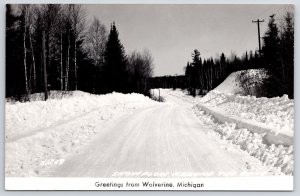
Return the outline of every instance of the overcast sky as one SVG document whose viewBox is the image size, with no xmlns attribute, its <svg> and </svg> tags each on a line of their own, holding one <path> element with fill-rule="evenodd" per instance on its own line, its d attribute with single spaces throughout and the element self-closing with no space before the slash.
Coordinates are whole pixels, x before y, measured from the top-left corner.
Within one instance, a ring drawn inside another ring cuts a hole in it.
<svg viewBox="0 0 300 196">
<path fill-rule="evenodd" d="M 258 48 L 257 25 L 251 21 L 258 18 L 266 20 L 261 25 L 261 36 L 266 28 L 269 15 L 274 13 L 279 17 L 283 15 L 287 10 L 291 10 L 291 6 L 283 5 L 83 5 L 87 13 L 87 18 L 90 22 L 94 16 L 97 18 L 109 28 L 111 23 L 115 21 L 120 37 L 119 37 L 127 53 L 134 50 L 142 51 L 145 47 L 149 49 L 154 59 L 154 76 L 167 75 L 183 74 L 187 61 L 191 61 L 191 54 L 194 49 L 198 49 L 202 57 L 206 58 L 211 57 L 215 58 L 224 52 L 226 56 L 230 55 L 232 50 L 239 56 L 247 50 L 254 50 Z"/>
</svg>

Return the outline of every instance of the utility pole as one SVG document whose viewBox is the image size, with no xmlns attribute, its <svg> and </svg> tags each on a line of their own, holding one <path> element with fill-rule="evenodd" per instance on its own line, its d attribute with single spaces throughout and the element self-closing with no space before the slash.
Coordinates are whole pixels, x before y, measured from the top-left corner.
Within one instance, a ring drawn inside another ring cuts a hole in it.
<svg viewBox="0 0 300 196">
<path fill-rule="evenodd" d="M 254 21 L 252 19 L 252 23 L 257 23 L 258 29 L 258 35 L 259 49 L 259 54 L 261 57 L 261 42 L 260 37 L 261 39 L 260 34 L 260 22 L 264 22 L 264 20 L 260 20 L 258 19 Z"/>
</svg>

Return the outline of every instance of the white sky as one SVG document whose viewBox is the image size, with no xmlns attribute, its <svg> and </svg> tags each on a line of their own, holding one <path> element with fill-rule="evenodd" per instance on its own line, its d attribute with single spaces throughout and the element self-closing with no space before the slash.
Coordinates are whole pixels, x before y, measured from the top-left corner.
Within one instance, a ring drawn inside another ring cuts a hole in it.
<svg viewBox="0 0 300 196">
<path fill-rule="evenodd" d="M 187 62 L 191 60 L 191 54 L 194 49 L 198 49 L 204 58 L 212 57 L 214 58 L 218 56 L 223 52 L 228 56 L 231 54 L 231 50 L 239 56 L 247 50 L 254 50 L 258 48 L 257 27 L 256 23 L 250 22 L 258 18 L 266 20 L 261 25 L 261 36 L 266 28 L 269 16 L 274 13 L 279 17 L 283 15 L 287 10 L 292 10 L 291 6 L 285 5 L 122 5 L 84 5 L 87 15 L 88 22 L 94 17 L 97 18 L 109 28 L 111 24 L 114 20 L 120 35 L 120 39 L 127 53 L 134 50 L 142 51 L 145 47 L 151 51 L 155 65 L 154 73 L 156 76 L 165 75 L 184 74 L 183 70 Z"/>
</svg>

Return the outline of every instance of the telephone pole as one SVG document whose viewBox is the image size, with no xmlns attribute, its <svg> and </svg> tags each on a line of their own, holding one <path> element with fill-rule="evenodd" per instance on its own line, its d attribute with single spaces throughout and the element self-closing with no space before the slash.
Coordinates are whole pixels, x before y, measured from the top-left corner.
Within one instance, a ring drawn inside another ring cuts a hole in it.
<svg viewBox="0 0 300 196">
<path fill-rule="evenodd" d="M 258 19 L 254 21 L 252 19 L 252 23 L 257 23 L 258 29 L 258 35 L 259 49 L 259 54 L 261 57 L 261 42 L 260 37 L 261 39 L 260 34 L 260 22 L 264 22 L 264 20 L 260 20 Z"/>
</svg>

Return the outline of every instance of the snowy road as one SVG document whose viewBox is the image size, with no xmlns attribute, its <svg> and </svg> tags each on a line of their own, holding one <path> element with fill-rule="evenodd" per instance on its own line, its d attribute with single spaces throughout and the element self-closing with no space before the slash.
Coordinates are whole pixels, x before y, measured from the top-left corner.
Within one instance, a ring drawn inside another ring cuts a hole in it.
<svg viewBox="0 0 300 196">
<path fill-rule="evenodd" d="M 212 132 L 191 110 L 192 104 L 172 95 L 165 94 L 166 103 L 152 106 L 145 109 L 138 109 L 133 113 L 129 113 L 121 116 L 109 123 L 107 125 L 96 137 L 78 153 L 68 156 L 65 160 L 63 164 L 57 167 L 53 167 L 41 173 L 40 176 L 71 177 L 190 177 L 207 176 L 242 175 L 246 172 L 250 175 L 266 175 L 270 174 L 268 168 L 262 165 L 260 161 L 250 156 L 250 155 L 216 136 Z"/>
</svg>

